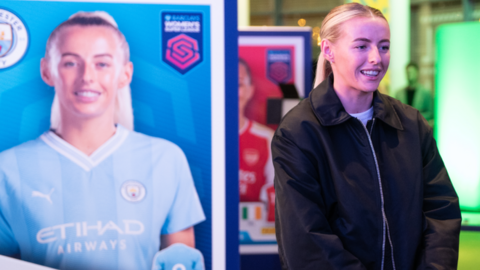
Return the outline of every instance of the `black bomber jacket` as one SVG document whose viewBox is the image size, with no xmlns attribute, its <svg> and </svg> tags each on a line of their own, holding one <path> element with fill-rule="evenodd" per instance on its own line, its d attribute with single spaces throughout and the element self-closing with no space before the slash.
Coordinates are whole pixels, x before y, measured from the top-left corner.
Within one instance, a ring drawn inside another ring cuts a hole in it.
<svg viewBox="0 0 480 270">
<path fill-rule="evenodd" d="M 417 110 L 377 91 L 373 97 L 374 116 L 366 127 L 358 120 L 347 113 L 333 88 L 333 75 L 331 75 L 285 116 L 275 133 L 272 143 L 272 156 L 275 169 L 276 213 L 276 232 L 283 269 L 397 269 L 457 269 L 459 238 L 461 219 L 458 198 L 450 180 L 432 134 L 432 129 Z"/>
</svg>

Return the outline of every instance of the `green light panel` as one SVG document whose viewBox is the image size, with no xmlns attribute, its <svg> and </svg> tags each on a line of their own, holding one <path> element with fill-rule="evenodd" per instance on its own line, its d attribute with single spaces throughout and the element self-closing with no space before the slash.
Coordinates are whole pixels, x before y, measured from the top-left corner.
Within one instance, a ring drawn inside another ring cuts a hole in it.
<svg viewBox="0 0 480 270">
<path fill-rule="evenodd" d="M 440 152 L 459 197 L 461 209 L 465 211 L 480 211 L 480 23 L 475 22 L 442 25 L 438 29 L 436 35 L 435 114 L 435 134 Z"/>
</svg>

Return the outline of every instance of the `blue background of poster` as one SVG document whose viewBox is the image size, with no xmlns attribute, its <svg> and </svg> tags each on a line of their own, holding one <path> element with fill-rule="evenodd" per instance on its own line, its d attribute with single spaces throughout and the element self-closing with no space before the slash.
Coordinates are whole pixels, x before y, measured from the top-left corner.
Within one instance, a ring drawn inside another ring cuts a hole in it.
<svg viewBox="0 0 480 270">
<path fill-rule="evenodd" d="M 179 145 L 186 154 L 207 220 L 195 227 L 196 245 L 202 252 L 205 258 L 206 269 L 211 269 L 211 103 L 210 10 L 208 6 L 169 5 L 157 4 L 138 4 L 55 2 L 5 1 L 0 2 L 0 7 L 14 13 L 24 22 L 29 34 L 29 44 L 26 54 L 17 64 L 5 69 L 0 69 L 0 146 L 1 151 L 37 137 L 49 128 L 50 120 L 50 111 L 54 91 L 41 80 L 39 70 L 40 60 L 44 55 L 47 38 L 55 27 L 75 12 L 103 10 L 113 16 L 130 45 L 131 59 L 134 65 L 134 73 L 131 87 L 136 131 L 169 140 Z M 162 11 L 185 12 L 201 12 L 203 16 L 203 61 L 187 73 L 184 76 L 162 61 L 161 26 L 161 15 Z"/>
</svg>

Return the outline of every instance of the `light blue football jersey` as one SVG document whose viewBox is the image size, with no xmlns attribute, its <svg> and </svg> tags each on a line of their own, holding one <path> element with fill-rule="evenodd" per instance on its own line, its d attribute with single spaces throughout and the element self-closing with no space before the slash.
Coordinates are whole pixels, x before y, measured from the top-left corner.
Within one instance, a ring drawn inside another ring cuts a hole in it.
<svg viewBox="0 0 480 270">
<path fill-rule="evenodd" d="M 118 125 L 116 134 L 91 155 L 87 156 L 51 132 L 44 133 L 41 137 L 0 153 L 0 254 L 5 255 L 21 254 L 23 260 L 60 269 L 151 269 L 153 259 L 160 246 L 160 235 L 173 233 L 191 227 L 205 219 L 185 155 L 180 148 L 171 142 L 130 131 Z"/>
</svg>

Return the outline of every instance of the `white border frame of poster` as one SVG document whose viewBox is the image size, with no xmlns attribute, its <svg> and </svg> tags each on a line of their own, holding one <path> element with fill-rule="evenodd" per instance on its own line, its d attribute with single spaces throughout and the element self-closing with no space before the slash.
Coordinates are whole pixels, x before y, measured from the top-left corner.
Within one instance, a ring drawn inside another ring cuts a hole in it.
<svg viewBox="0 0 480 270">
<path fill-rule="evenodd" d="M 211 205 L 212 209 L 212 244 L 211 248 L 212 254 L 212 270 L 221 270 L 226 269 L 228 256 L 230 264 L 236 262 L 234 256 L 239 254 L 232 253 L 231 249 L 227 249 L 226 210 L 226 192 L 227 188 L 226 181 L 226 128 L 225 123 L 226 82 L 225 80 L 227 75 L 225 71 L 226 49 L 227 44 L 225 32 L 226 20 L 225 11 L 227 10 L 236 12 L 237 5 L 236 1 L 216 0 L 32 0 L 30 1 L 49 2 L 71 2 L 116 3 L 155 4 L 196 5 L 206 5 L 210 6 L 211 21 L 210 20 L 211 30 L 211 51 L 216 53 L 211 53 L 211 136 L 212 148 L 211 152 L 212 164 L 212 191 Z M 238 269 L 237 265 L 232 265 L 233 269 Z M 9 260 L 3 256 L 1 259 Z M 237 18 L 235 14 L 232 20 Z M 236 69 L 229 72 L 233 71 L 237 73 Z"/>
</svg>

